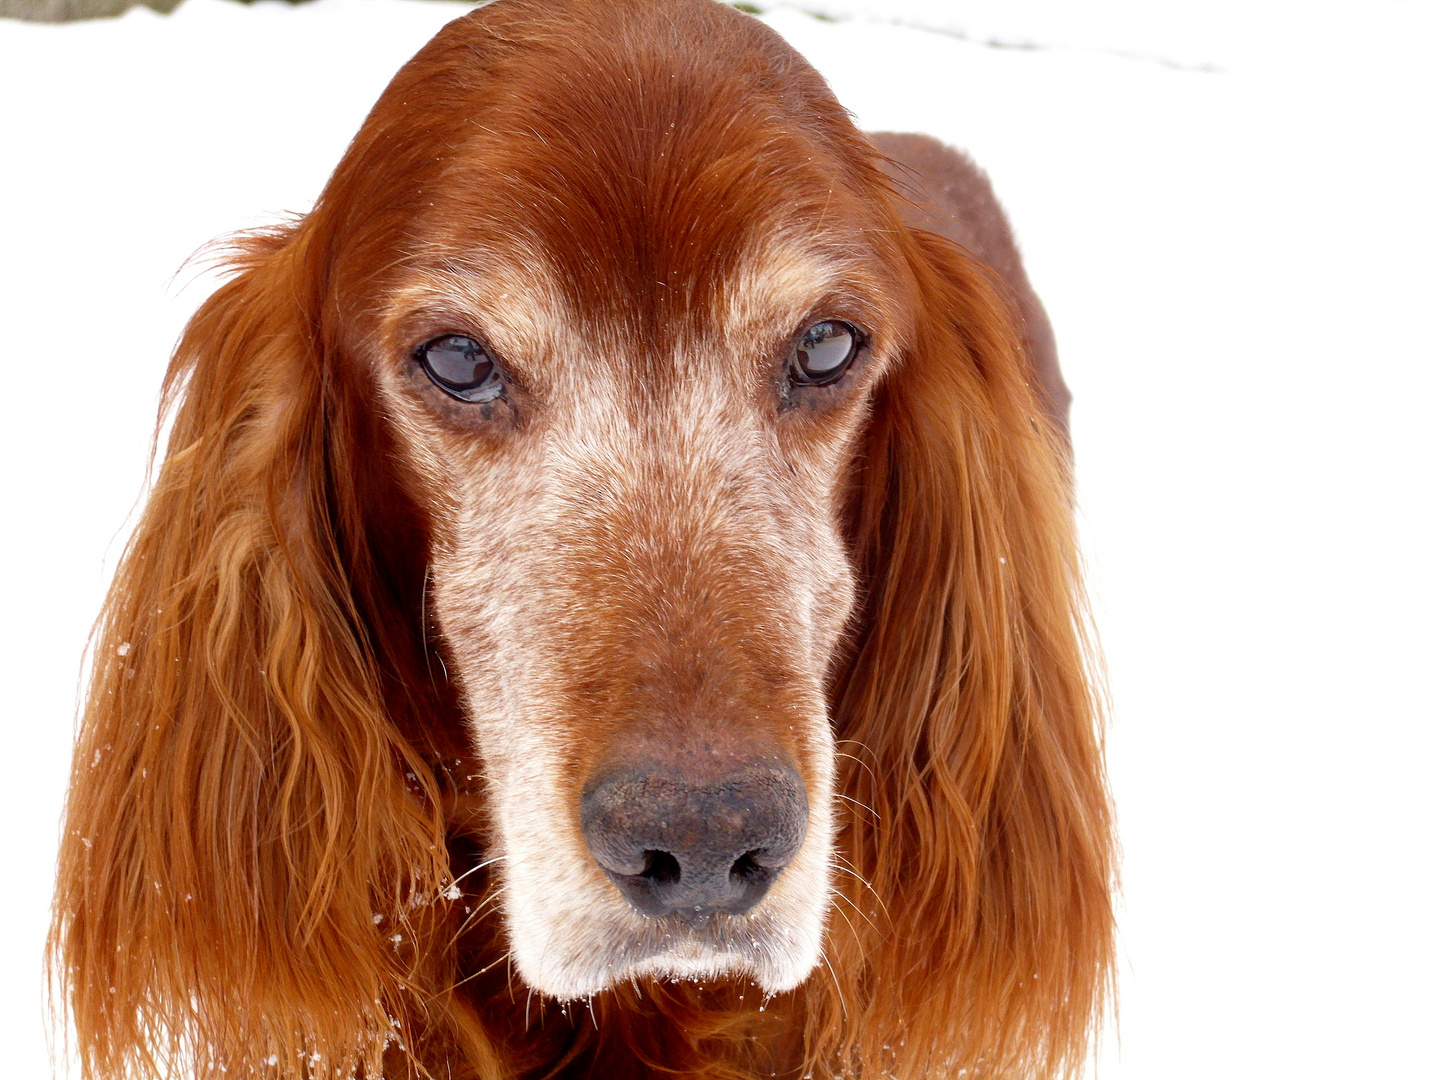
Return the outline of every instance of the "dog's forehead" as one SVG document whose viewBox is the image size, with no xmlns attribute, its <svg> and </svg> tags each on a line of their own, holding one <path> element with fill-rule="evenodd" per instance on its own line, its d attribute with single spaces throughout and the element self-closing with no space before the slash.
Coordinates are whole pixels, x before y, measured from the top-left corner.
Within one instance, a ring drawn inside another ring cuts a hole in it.
<svg viewBox="0 0 1440 1080">
<path fill-rule="evenodd" d="M 722 321 L 800 318 L 809 306 L 838 296 L 862 304 L 887 292 L 885 248 L 889 225 L 875 195 L 877 174 L 855 165 L 865 154 L 837 152 L 837 141 L 865 146 L 818 76 L 764 28 L 716 5 L 680 8 L 697 17 L 661 23 L 621 21 L 618 44 L 581 32 L 541 34 L 524 24 L 480 34 L 481 49 L 444 53 L 439 67 L 465 90 L 425 104 L 435 121 L 422 126 L 413 204 L 396 236 L 402 262 L 430 273 L 453 266 L 492 282 L 489 292 L 590 316 L 602 313 L 632 340 L 713 328 Z M 732 32 L 715 41 L 714 17 Z M 437 81 L 438 73 L 416 84 L 421 91 Z M 797 73 L 809 94 L 795 94 Z"/>
</svg>

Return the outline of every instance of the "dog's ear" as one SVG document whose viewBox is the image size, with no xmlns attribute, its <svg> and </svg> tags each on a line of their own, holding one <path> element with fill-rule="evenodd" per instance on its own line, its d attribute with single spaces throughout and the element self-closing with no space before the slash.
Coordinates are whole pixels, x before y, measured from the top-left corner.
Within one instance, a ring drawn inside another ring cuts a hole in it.
<svg viewBox="0 0 1440 1080">
<path fill-rule="evenodd" d="M 285 1080 L 322 1075 L 378 1075 L 385 1045 L 404 1036 L 391 1018 L 407 1016 L 421 950 L 416 941 L 448 874 L 435 780 L 396 723 L 394 699 L 422 620 L 418 610 L 388 620 L 406 632 L 371 631 L 395 587 L 368 552 L 359 484 L 379 466 L 356 459 L 361 418 L 346 398 L 345 377 L 328 366 L 315 324 L 303 228 L 248 238 L 235 261 L 238 272 L 200 309 L 185 331 L 166 383 L 174 419 L 162 467 L 112 586 L 94 639 L 93 672 L 73 769 L 59 869 L 51 953 L 78 1035 L 78 1049 L 90 1076 L 259 1075 Z"/>
<path fill-rule="evenodd" d="M 854 546 L 867 592 L 856 654 L 835 690 L 843 792 L 841 900 L 829 945 L 840 979 L 814 979 L 816 994 L 848 994 L 816 1011 L 811 1047 L 888 1075 L 1057 1076 L 1081 1065 L 1111 986 L 1113 837 L 1101 755 L 1097 699 L 1075 543 L 1066 453 L 1034 395 L 1014 314 L 991 275 L 950 242 L 920 231 L 902 236 L 919 298 L 913 339 L 879 391 L 857 481 Z"/>
</svg>

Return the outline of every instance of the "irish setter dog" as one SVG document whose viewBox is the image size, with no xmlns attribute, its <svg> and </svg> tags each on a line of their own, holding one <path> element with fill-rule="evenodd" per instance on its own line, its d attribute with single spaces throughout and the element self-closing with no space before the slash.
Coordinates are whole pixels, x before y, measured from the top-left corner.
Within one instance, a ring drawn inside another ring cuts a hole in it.
<svg viewBox="0 0 1440 1080">
<path fill-rule="evenodd" d="M 1046 325 L 984 179 L 961 157 L 918 137 L 865 138 L 813 70 L 761 22 L 710 0 L 499 0 L 449 25 L 392 80 L 308 216 L 238 241 L 231 276 L 189 323 L 167 377 L 168 449 L 102 614 L 67 813 L 51 952 L 87 1075 L 97 1078 L 708 1077 L 1062 1077 L 1082 1068 L 1111 989 L 1113 841 L 1072 526 L 1063 404 Z"/>
</svg>

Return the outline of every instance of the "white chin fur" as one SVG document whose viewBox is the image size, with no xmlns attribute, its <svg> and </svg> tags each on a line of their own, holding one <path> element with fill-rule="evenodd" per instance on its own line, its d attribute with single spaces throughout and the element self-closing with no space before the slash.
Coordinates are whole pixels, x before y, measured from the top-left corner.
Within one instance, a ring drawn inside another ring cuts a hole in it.
<svg viewBox="0 0 1440 1080">
<path fill-rule="evenodd" d="M 512 812 L 500 800 L 501 833 L 509 841 L 499 867 L 504 891 L 502 902 L 514 962 L 522 978 L 537 991 L 561 1000 L 587 997 L 634 978 L 704 980 L 726 976 L 749 977 L 768 995 L 796 988 L 819 963 L 830 898 L 829 859 L 833 827 L 827 790 L 812 802 L 806 842 L 763 899 L 747 914 L 717 916 L 697 930 L 672 917 L 652 919 L 635 912 L 587 854 L 557 840 L 548 818 L 530 798 Z"/>
<path fill-rule="evenodd" d="M 818 912 L 801 925 L 776 926 L 780 920 L 760 914 L 727 918 L 720 933 L 691 932 L 662 920 L 653 921 L 636 937 L 598 942 L 593 932 L 575 935 L 576 949 L 540 951 L 524 947 L 516 936 L 513 957 L 522 978 L 537 991 L 560 1000 L 582 999 L 633 979 L 648 979 L 703 982 L 728 976 L 748 977 L 768 996 L 795 989 L 819 963 L 824 921 Z M 730 938 L 725 946 L 715 938 Z"/>
</svg>

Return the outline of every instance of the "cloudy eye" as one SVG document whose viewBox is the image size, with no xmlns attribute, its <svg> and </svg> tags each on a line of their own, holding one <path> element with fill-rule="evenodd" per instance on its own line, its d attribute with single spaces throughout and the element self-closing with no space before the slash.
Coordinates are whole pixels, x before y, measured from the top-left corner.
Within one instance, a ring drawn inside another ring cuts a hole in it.
<svg viewBox="0 0 1440 1080">
<path fill-rule="evenodd" d="M 797 383 L 809 385 L 823 385 L 835 381 L 843 375 L 853 360 L 860 347 L 860 332 L 854 327 L 841 321 L 822 321 L 809 327 L 800 338 L 791 361 L 791 378 Z"/>
<path fill-rule="evenodd" d="M 492 401 L 500 396 L 503 390 L 503 381 L 497 365 L 488 350 L 474 339 L 462 335 L 450 334 L 429 340 L 420 346 L 416 353 L 416 358 L 432 381 L 449 395 L 462 401 L 476 403 Z"/>
</svg>

